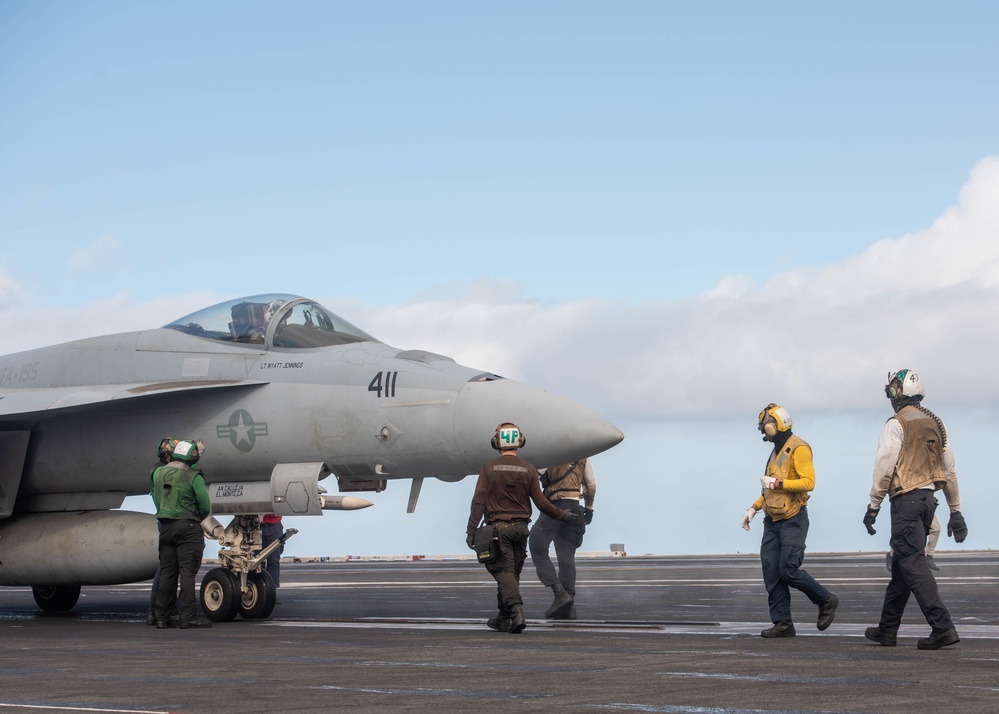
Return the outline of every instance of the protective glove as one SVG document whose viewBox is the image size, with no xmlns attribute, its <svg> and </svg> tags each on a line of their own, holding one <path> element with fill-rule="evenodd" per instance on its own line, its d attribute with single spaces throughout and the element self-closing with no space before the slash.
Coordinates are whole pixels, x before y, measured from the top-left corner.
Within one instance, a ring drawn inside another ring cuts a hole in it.
<svg viewBox="0 0 999 714">
<path fill-rule="evenodd" d="M 750 529 L 750 523 L 757 513 L 755 507 L 751 506 L 745 513 L 742 519 L 742 528 L 747 531 L 751 530 Z"/>
<path fill-rule="evenodd" d="M 951 513 L 947 528 L 947 536 L 953 536 L 956 543 L 962 543 L 968 535 L 968 529 L 964 518 L 958 510 Z"/>
<path fill-rule="evenodd" d="M 593 515 L 593 509 L 584 507 L 583 512 L 583 520 L 586 525 L 590 525 L 592 521 Z"/>
<path fill-rule="evenodd" d="M 474 532 L 466 535 L 466 541 L 467 547 L 474 550 L 474 539 L 475 537 Z"/>
<path fill-rule="evenodd" d="M 867 510 L 863 519 L 863 523 L 870 535 L 876 534 L 876 531 L 873 527 L 879 512 L 880 508 L 875 509 L 869 505 Z"/>
<path fill-rule="evenodd" d="M 778 484 L 779 482 L 777 478 L 764 475 L 760 479 L 763 489 L 771 489 L 771 490 L 779 488 Z"/>
<path fill-rule="evenodd" d="M 567 510 L 563 510 L 562 514 L 561 521 L 568 524 L 577 524 L 580 520 L 580 515 L 572 511 Z"/>
</svg>

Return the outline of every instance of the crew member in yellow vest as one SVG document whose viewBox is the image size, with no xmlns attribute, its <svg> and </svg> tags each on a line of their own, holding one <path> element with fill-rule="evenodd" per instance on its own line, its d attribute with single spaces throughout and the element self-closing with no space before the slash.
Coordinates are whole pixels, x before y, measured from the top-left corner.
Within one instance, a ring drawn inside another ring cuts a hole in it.
<svg viewBox="0 0 999 714">
<path fill-rule="evenodd" d="M 806 595 L 818 608 L 817 628 L 826 630 L 833 623 L 839 599 L 800 567 L 803 561 L 809 524 L 806 505 L 816 481 L 810 446 L 791 432 L 792 421 L 787 409 L 772 403 L 759 412 L 758 425 L 764 441 L 773 442 L 773 450 L 767 462 L 765 473 L 761 478 L 762 494 L 743 515 L 742 526 L 748 532 L 752 518 L 762 509 L 765 514 L 761 553 L 762 572 L 769 599 L 769 611 L 773 626 L 760 633 L 765 638 L 789 637 L 796 636 L 790 605 L 790 588 L 794 587 Z"/>
<path fill-rule="evenodd" d="M 892 578 L 887 587 L 878 627 L 866 628 L 865 637 L 884 646 L 895 646 L 899 625 L 910 594 L 914 596 L 932 631 L 929 637 L 918 640 L 918 649 L 937 649 L 960 642 L 950 614 L 941 599 L 924 551 L 928 532 L 933 522 L 936 505 L 934 491 L 942 488 L 950 510 L 948 532 L 959 544 L 966 538 L 968 530 L 960 509 L 960 500 L 954 456 L 949 446 L 946 428 L 938 417 L 920 404 L 926 393 L 919 376 L 910 369 L 889 374 L 885 392 L 895 412 L 884 427 L 878 443 L 870 500 L 863 522 L 871 536 L 876 532 L 873 527 L 885 496 L 890 499 L 892 561 L 891 566 Z"/>
</svg>

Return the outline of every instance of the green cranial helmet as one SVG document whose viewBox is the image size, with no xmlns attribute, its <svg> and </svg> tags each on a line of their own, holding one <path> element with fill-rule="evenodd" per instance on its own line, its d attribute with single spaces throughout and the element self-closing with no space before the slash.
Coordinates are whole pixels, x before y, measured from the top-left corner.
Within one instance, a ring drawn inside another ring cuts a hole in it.
<svg viewBox="0 0 999 714">
<path fill-rule="evenodd" d="M 177 442 L 173 450 L 173 459 L 184 463 L 191 464 L 196 463 L 200 458 L 200 453 L 197 446 L 193 440 L 184 439 Z"/>
<path fill-rule="evenodd" d="M 164 464 L 169 462 L 172 458 L 173 450 L 177 443 L 177 439 L 168 437 L 161 440 L 158 449 L 158 458 Z"/>
</svg>

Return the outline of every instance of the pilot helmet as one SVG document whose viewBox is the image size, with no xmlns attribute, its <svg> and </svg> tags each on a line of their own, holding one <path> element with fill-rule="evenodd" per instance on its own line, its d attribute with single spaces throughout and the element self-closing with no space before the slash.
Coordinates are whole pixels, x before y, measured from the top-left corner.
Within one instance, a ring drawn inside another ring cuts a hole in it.
<svg viewBox="0 0 999 714">
<path fill-rule="evenodd" d="M 764 434 L 764 440 L 772 440 L 777 434 L 789 431 L 792 426 L 792 420 L 788 411 L 784 408 L 774 403 L 770 403 L 761 411 L 758 417 L 758 428 L 760 432 Z"/>
<path fill-rule="evenodd" d="M 269 323 L 275 314 L 285 305 L 286 301 L 278 299 L 270 302 L 267 305 L 264 312 L 264 320 Z"/>
<path fill-rule="evenodd" d="M 173 460 L 179 461 L 184 463 L 191 464 L 196 463 L 200 458 L 200 454 L 197 446 L 194 441 L 188 439 L 178 440 L 173 451 Z"/>
</svg>

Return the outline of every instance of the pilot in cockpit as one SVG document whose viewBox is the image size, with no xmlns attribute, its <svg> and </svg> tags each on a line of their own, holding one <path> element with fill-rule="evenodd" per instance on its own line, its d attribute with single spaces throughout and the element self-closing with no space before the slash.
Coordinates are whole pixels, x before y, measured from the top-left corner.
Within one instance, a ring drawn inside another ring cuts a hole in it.
<svg viewBox="0 0 999 714">
<path fill-rule="evenodd" d="M 256 344 L 264 344 L 268 327 L 271 318 L 286 302 L 282 300 L 274 300 L 269 303 L 242 302 L 231 307 L 232 322 L 229 327 L 233 332 L 235 341 Z"/>
<path fill-rule="evenodd" d="M 264 319 L 264 304 L 244 301 L 232 306 L 231 311 L 232 321 L 229 325 L 234 341 L 238 342 L 263 343 L 266 332 L 266 323 Z"/>
<path fill-rule="evenodd" d="M 264 315 L 265 322 L 269 323 L 271 319 L 280 309 L 284 305 L 286 301 L 282 300 L 272 300 L 266 307 Z"/>
</svg>

